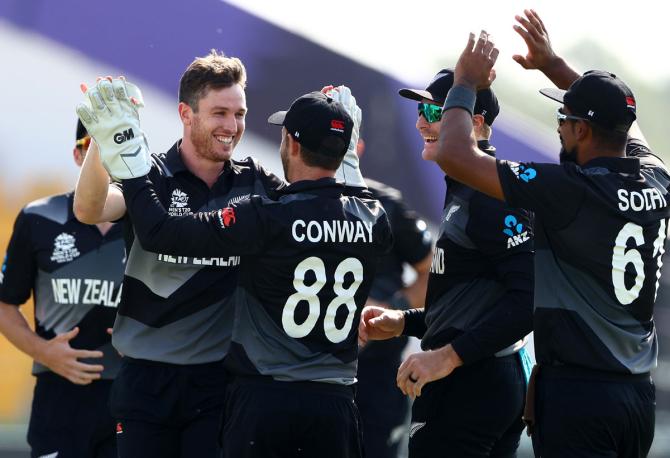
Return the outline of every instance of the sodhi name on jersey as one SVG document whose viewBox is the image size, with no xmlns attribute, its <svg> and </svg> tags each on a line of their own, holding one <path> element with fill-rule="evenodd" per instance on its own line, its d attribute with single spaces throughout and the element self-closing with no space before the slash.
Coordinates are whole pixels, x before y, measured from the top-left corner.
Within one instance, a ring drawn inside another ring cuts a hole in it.
<svg viewBox="0 0 670 458">
<path fill-rule="evenodd" d="M 667 206 L 667 201 L 659 190 L 655 188 L 647 188 L 640 191 L 630 191 L 623 189 L 619 189 L 617 193 L 619 200 L 619 210 L 624 211 L 630 210 L 637 211 L 648 211 L 663 208 Z"/>
<path fill-rule="evenodd" d="M 369 243 L 373 242 L 372 231 L 373 226 L 371 222 L 334 220 L 328 221 L 314 221 L 294 220 L 292 227 L 292 237 L 298 242 L 303 242 L 307 240 L 314 243 L 321 242 L 340 242 L 355 243 L 360 242 Z"/>
<path fill-rule="evenodd" d="M 110 307 L 117 307 L 121 297 L 122 286 L 121 284 L 115 292 L 115 281 L 96 279 L 66 278 L 51 279 L 54 301 L 61 304 L 100 305 Z M 82 290 L 82 283 L 84 287 Z"/>
</svg>

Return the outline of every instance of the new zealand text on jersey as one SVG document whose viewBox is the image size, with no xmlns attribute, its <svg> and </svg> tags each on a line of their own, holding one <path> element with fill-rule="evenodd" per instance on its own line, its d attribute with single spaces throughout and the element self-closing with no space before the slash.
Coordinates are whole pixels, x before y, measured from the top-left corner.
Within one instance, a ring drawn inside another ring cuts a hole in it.
<svg viewBox="0 0 670 458">
<path fill-rule="evenodd" d="M 57 278 L 51 280 L 54 301 L 59 304 L 100 305 L 110 307 L 117 307 L 121 297 L 122 285 L 119 285 L 117 290 L 114 281 L 95 279 L 67 278 Z M 82 290 L 82 283 L 84 287 Z"/>
<path fill-rule="evenodd" d="M 164 262 L 174 264 L 186 264 L 210 266 L 221 266 L 225 267 L 230 266 L 236 266 L 240 264 L 241 256 L 231 256 L 227 258 L 223 257 L 203 258 L 180 256 L 173 256 L 165 254 L 158 254 L 158 260 Z"/>
</svg>

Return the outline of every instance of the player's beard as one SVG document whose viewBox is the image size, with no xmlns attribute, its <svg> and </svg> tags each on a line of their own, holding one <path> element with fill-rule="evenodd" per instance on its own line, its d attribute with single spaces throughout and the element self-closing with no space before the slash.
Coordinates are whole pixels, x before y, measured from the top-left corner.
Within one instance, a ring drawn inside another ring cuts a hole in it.
<svg viewBox="0 0 670 458">
<path fill-rule="evenodd" d="M 576 164 L 577 162 L 577 151 L 576 147 L 571 150 L 567 150 L 566 148 L 562 146 L 559 155 L 559 161 L 561 164 L 570 162 Z"/>
<path fill-rule="evenodd" d="M 563 138 L 559 134 L 559 139 L 561 144 L 561 148 L 559 154 L 559 162 L 562 164 L 568 162 L 577 163 L 577 147 L 575 146 L 570 150 L 566 149 L 565 144 Z"/>
<path fill-rule="evenodd" d="M 221 149 L 221 145 L 215 140 L 213 135 L 199 119 L 197 115 L 192 118 L 193 120 L 191 126 L 190 139 L 195 148 L 196 154 L 205 159 L 215 162 L 224 162 L 230 159 L 232 152 L 232 148 L 228 151 L 217 151 Z"/>
<path fill-rule="evenodd" d="M 290 181 L 289 176 L 289 170 L 288 151 L 288 147 L 284 141 L 283 141 L 280 146 L 280 157 L 284 173 L 284 177 L 285 177 L 287 181 Z"/>
</svg>

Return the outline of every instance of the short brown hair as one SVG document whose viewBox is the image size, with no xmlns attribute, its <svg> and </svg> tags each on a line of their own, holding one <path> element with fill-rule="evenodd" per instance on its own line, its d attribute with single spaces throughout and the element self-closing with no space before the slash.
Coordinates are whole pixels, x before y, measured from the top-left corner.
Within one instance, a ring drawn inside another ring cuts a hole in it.
<svg viewBox="0 0 670 458">
<path fill-rule="evenodd" d="M 203 57 L 197 57 L 188 67 L 180 79 L 179 96 L 179 102 L 187 103 L 196 113 L 199 100 L 211 89 L 220 89 L 229 87 L 239 83 L 244 89 L 246 85 L 246 70 L 241 60 L 235 57 L 228 57 L 213 48 L 208 55 Z"/>
<path fill-rule="evenodd" d="M 334 171 L 338 169 L 344 157 L 335 157 L 315 152 L 300 145 L 300 152 L 303 162 L 308 166 L 321 168 Z"/>
</svg>

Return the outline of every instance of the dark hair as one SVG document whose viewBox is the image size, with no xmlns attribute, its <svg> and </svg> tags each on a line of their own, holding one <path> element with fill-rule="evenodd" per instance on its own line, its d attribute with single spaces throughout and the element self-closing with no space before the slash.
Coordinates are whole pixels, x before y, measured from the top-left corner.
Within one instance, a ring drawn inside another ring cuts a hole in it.
<svg viewBox="0 0 670 458">
<path fill-rule="evenodd" d="M 300 145 L 300 152 L 303 162 L 310 167 L 317 167 L 334 171 L 338 169 L 344 157 L 335 157 L 315 152 Z"/>
<path fill-rule="evenodd" d="M 229 87 L 239 83 L 244 89 L 246 85 L 246 71 L 244 65 L 238 58 L 225 56 L 225 54 L 212 49 L 207 56 L 196 58 L 188 67 L 180 79 L 179 96 L 179 102 L 186 103 L 197 113 L 199 100 L 211 89 L 220 89 Z"/>
<path fill-rule="evenodd" d="M 623 151 L 626 147 L 628 137 L 628 133 L 619 131 L 606 129 L 594 123 L 590 122 L 593 138 L 598 145 L 604 149 L 615 151 Z"/>
<path fill-rule="evenodd" d="M 76 133 L 76 140 L 79 140 L 87 136 L 88 136 L 88 134 L 87 130 L 82 123 L 78 118 L 77 122 Z"/>
</svg>

